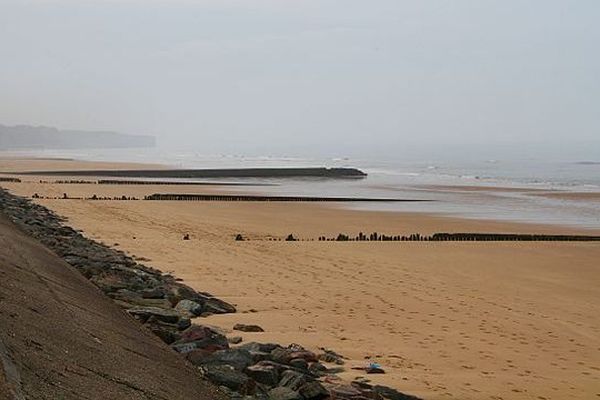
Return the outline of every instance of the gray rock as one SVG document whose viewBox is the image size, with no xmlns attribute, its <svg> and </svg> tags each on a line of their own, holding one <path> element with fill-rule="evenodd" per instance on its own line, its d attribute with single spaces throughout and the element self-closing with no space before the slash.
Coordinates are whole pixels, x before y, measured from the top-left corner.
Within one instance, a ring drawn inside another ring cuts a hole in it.
<svg viewBox="0 0 600 400">
<path fill-rule="evenodd" d="M 233 391 L 225 386 L 220 386 L 219 388 L 221 392 L 225 394 L 228 399 L 233 400 L 269 400 L 267 394 L 259 393 L 255 393 L 252 395 L 243 395 Z"/>
<path fill-rule="evenodd" d="M 207 353 L 211 353 L 220 350 L 224 350 L 230 348 L 227 339 L 224 335 L 209 327 L 200 325 L 194 325 L 187 329 L 181 333 L 181 339 L 174 343 L 172 347 L 177 351 L 181 353 L 188 353 L 197 349 L 206 350 Z"/>
<path fill-rule="evenodd" d="M 275 366 L 269 365 L 253 365 L 245 368 L 245 373 L 257 382 L 268 386 L 273 387 L 277 385 L 279 381 L 279 375 L 278 370 Z"/>
<path fill-rule="evenodd" d="M 177 325 L 178 330 L 182 331 L 187 329 L 192 326 L 191 319 L 186 317 L 181 317 L 178 322 Z"/>
<path fill-rule="evenodd" d="M 325 362 L 330 363 L 334 363 L 338 365 L 342 365 L 346 364 L 342 356 L 338 354 L 331 350 L 325 349 L 323 347 L 323 353 L 319 354 L 318 357 L 319 360 Z"/>
<path fill-rule="evenodd" d="M 183 315 L 190 317 L 196 317 L 202 314 L 203 310 L 203 306 L 195 301 L 185 299 L 180 301 L 179 301 L 175 307 L 175 310 L 179 311 Z"/>
<path fill-rule="evenodd" d="M 256 383 L 251 378 L 239 371 L 227 365 L 216 365 L 212 366 L 203 367 L 204 376 L 210 381 L 220 386 L 224 386 L 234 391 L 243 395 L 250 395 L 254 393 L 256 389 Z"/>
<path fill-rule="evenodd" d="M 110 293 L 109 296 L 119 303 L 123 308 L 148 307 L 154 307 L 166 309 L 172 308 L 170 302 L 165 299 L 157 298 L 146 298 L 140 293 L 136 292 L 126 289 L 121 289 L 114 293 Z M 128 303 L 131 306 L 127 306 Z"/>
<path fill-rule="evenodd" d="M 293 368 L 287 365 L 278 363 L 268 360 L 263 360 L 255 364 L 261 366 L 267 366 L 275 368 L 278 372 L 280 374 L 285 371 L 292 369 Z"/>
<path fill-rule="evenodd" d="M 278 387 L 269 391 L 269 400 L 303 400 L 303 397 L 297 392 L 290 389 L 286 387 Z"/>
<path fill-rule="evenodd" d="M 350 385 L 332 385 L 329 389 L 330 394 L 332 398 L 344 400 L 367 399 L 363 395 L 362 391 L 355 387 Z"/>
<path fill-rule="evenodd" d="M 150 299 L 164 299 L 166 294 L 164 289 L 160 288 L 153 288 L 155 289 L 150 289 L 142 290 L 141 293 L 143 298 Z"/>
<path fill-rule="evenodd" d="M 245 350 L 237 348 L 217 351 L 193 362 L 194 364 L 204 366 L 208 365 L 212 366 L 225 365 L 229 366 L 241 372 L 254 363 L 253 359 L 249 352 Z"/>
<path fill-rule="evenodd" d="M 235 336 L 233 337 L 229 337 L 228 340 L 230 344 L 238 344 L 242 342 L 243 340 L 243 338 L 239 336 Z"/>
<path fill-rule="evenodd" d="M 170 345 L 180 339 L 180 335 L 178 334 L 176 330 L 170 329 L 163 326 L 156 325 L 152 325 L 148 327 L 148 328 L 165 343 Z"/>
<path fill-rule="evenodd" d="M 308 368 L 308 371 L 312 374 L 316 376 L 322 376 L 326 375 L 328 370 L 327 367 L 320 363 L 318 362 L 314 362 L 316 363 L 311 363 Z"/>
<path fill-rule="evenodd" d="M 304 399 L 309 400 L 321 400 L 329 398 L 329 392 L 322 384 L 317 381 L 313 381 L 305 384 L 299 389 L 300 394 L 302 395 Z"/>
<path fill-rule="evenodd" d="M 287 364 L 292 358 L 290 356 L 291 352 L 292 351 L 286 348 L 278 347 L 271 351 L 270 355 L 272 360 L 276 362 Z"/>
<path fill-rule="evenodd" d="M 163 322 L 177 324 L 182 316 L 177 311 L 170 309 L 166 309 L 155 307 L 138 307 L 127 310 L 128 313 L 143 322 L 146 322 L 151 316 Z"/>
<path fill-rule="evenodd" d="M 203 297 L 202 299 L 204 302 L 204 307 L 205 311 L 215 314 L 219 314 L 234 313 L 238 310 L 232 305 L 219 299 L 212 297 Z"/>
<path fill-rule="evenodd" d="M 289 364 L 290 366 L 297 369 L 302 370 L 307 370 L 308 368 L 308 363 L 303 359 L 294 359 L 289 362 Z"/>
<path fill-rule="evenodd" d="M 411 395 L 404 394 L 394 389 L 384 386 L 377 385 L 372 388 L 373 391 L 385 399 L 394 400 L 420 400 L 416 397 Z"/>
<path fill-rule="evenodd" d="M 253 357 L 255 362 L 266 360 L 271 360 L 271 352 L 277 348 L 281 348 L 281 346 L 274 344 L 269 343 L 265 344 L 254 342 L 249 342 L 238 347 L 248 350 Z"/>
<path fill-rule="evenodd" d="M 228 349 L 227 340 L 223 333 L 217 329 L 209 326 L 201 325 L 194 325 L 182 333 L 182 340 L 189 341 L 194 341 L 203 339 L 208 338 L 215 338 L 224 344 Z"/>
<path fill-rule="evenodd" d="M 279 386 L 288 388 L 292 390 L 297 391 L 304 385 L 313 380 L 310 376 L 294 370 L 282 371 Z"/>
<path fill-rule="evenodd" d="M 318 361 L 316 354 L 310 351 L 306 350 L 300 346 L 296 345 L 291 345 L 287 348 L 278 348 L 274 349 L 271 353 L 271 357 L 273 361 L 284 364 L 288 364 L 291 360 L 296 359 L 303 359 L 308 362 L 314 362 Z"/>
<path fill-rule="evenodd" d="M 278 348 L 282 348 L 283 347 L 278 344 L 270 343 L 249 342 L 239 347 L 245 349 L 251 352 L 255 352 L 270 353 L 274 350 Z"/>
</svg>

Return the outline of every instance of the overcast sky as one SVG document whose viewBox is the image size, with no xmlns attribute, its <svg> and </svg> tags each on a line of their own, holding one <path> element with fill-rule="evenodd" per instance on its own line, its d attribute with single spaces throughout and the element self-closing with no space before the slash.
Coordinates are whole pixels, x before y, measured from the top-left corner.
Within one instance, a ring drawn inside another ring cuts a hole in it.
<svg viewBox="0 0 600 400">
<path fill-rule="evenodd" d="M 0 0 L 0 123 L 45 125 L 74 129 L 107 130 L 156 135 L 162 145 L 176 145 L 208 152 L 297 153 L 316 151 L 333 155 L 365 153 L 393 153 L 408 145 L 486 143 L 515 144 L 545 141 L 564 147 L 594 141 L 600 136 L 600 0 L 429 1 L 425 0 L 111 0 Z"/>
</svg>

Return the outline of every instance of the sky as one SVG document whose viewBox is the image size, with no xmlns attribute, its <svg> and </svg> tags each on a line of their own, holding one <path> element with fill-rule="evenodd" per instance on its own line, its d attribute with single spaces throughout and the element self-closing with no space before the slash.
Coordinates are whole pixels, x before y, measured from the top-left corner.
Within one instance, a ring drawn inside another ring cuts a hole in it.
<svg viewBox="0 0 600 400">
<path fill-rule="evenodd" d="M 355 155 L 391 156 L 412 151 L 453 151 L 459 149 L 579 149 L 588 157 L 600 157 L 600 2 L 596 0 L 243 0 L 0 0 L 0 123 L 44 125 L 67 129 L 110 130 L 127 133 L 156 135 L 161 146 L 211 153 Z"/>
</svg>

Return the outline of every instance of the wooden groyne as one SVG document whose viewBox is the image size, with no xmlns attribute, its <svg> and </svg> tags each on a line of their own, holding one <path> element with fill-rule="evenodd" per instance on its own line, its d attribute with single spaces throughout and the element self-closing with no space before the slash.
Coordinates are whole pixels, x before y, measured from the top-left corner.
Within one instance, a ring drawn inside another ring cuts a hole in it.
<svg viewBox="0 0 600 400">
<path fill-rule="evenodd" d="M 600 241 L 600 236 L 574 235 L 559 235 L 537 234 L 513 234 L 491 233 L 436 233 L 430 237 L 430 240 L 435 241 Z"/>
<path fill-rule="evenodd" d="M 7 177 L 0 177 L 0 182 L 13 183 L 21 183 L 21 180 L 17 178 Z"/>
<path fill-rule="evenodd" d="M 436 233 L 432 235 L 422 235 L 418 233 L 408 235 L 390 235 L 380 234 L 376 232 L 366 235 L 361 232 L 355 237 L 341 233 L 336 237 L 329 237 L 322 236 L 318 238 L 318 241 L 405 241 L 413 242 L 426 241 L 440 242 L 441 241 L 474 241 L 478 242 L 487 241 L 528 241 L 565 241 L 592 242 L 600 241 L 600 236 L 584 235 L 562 235 L 540 234 L 523 234 L 501 233 Z M 293 237 L 291 234 L 288 238 Z"/>
<path fill-rule="evenodd" d="M 56 181 L 39 180 L 40 184 L 78 185 L 106 185 L 139 186 L 257 186 L 277 186 L 277 184 L 263 183 L 228 182 L 202 182 L 176 181 L 132 180 L 108 179 L 101 179 L 99 180 L 54 180 Z M 21 179 L 12 178 L 9 181 L 7 177 L 7 182 L 21 182 Z M 0 178 L 0 182 L 2 182 L 2 178 Z"/>
<path fill-rule="evenodd" d="M 253 195 L 235 195 L 213 194 L 154 194 L 145 197 L 144 200 L 161 201 L 227 201 L 234 202 L 238 201 L 270 202 L 424 202 L 428 200 L 369 198 L 335 197 L 316 197 L 294 196 L 275 196 Z"/>
<path fill-rule="evenodd" d="M 245 168 L 243 169 L 185 169 L 163 170 L 90 170 L 68 171 L 42 171 L 24 172 L 18 173 L 24 175 L 63 176 L 87 176 L 110 177 L 133 178 L 248 178 L 303 178 L 307 177 L 322 178 L 362 178 L 368 176 L 364 172 L 354 168 Z"/>
<path fill-rule="evenodd" d="M 257 184 L 237 182 L 189 182 L 167 181 L 154 181 L 128 180 L 98 180 L 96 184 L 103 185 L 143 185 L 166 186 L 275 186 L 268 184 Z"/>
</svg>

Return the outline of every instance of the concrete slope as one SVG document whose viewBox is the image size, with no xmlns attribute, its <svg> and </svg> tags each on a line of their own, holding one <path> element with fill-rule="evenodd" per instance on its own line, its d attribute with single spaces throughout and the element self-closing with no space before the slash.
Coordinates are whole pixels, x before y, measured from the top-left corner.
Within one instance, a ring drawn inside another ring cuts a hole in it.
<svg viewBox="0 0 600 400">
<path fill-rule="evenodd" d="M 0 213 L 0 400 L 29 399 L 224 399 L 212 385 L 202 380 L 197 371 L 121 310 L 75 270 L 44 247 L 25 235 Z"/>
</svg>

